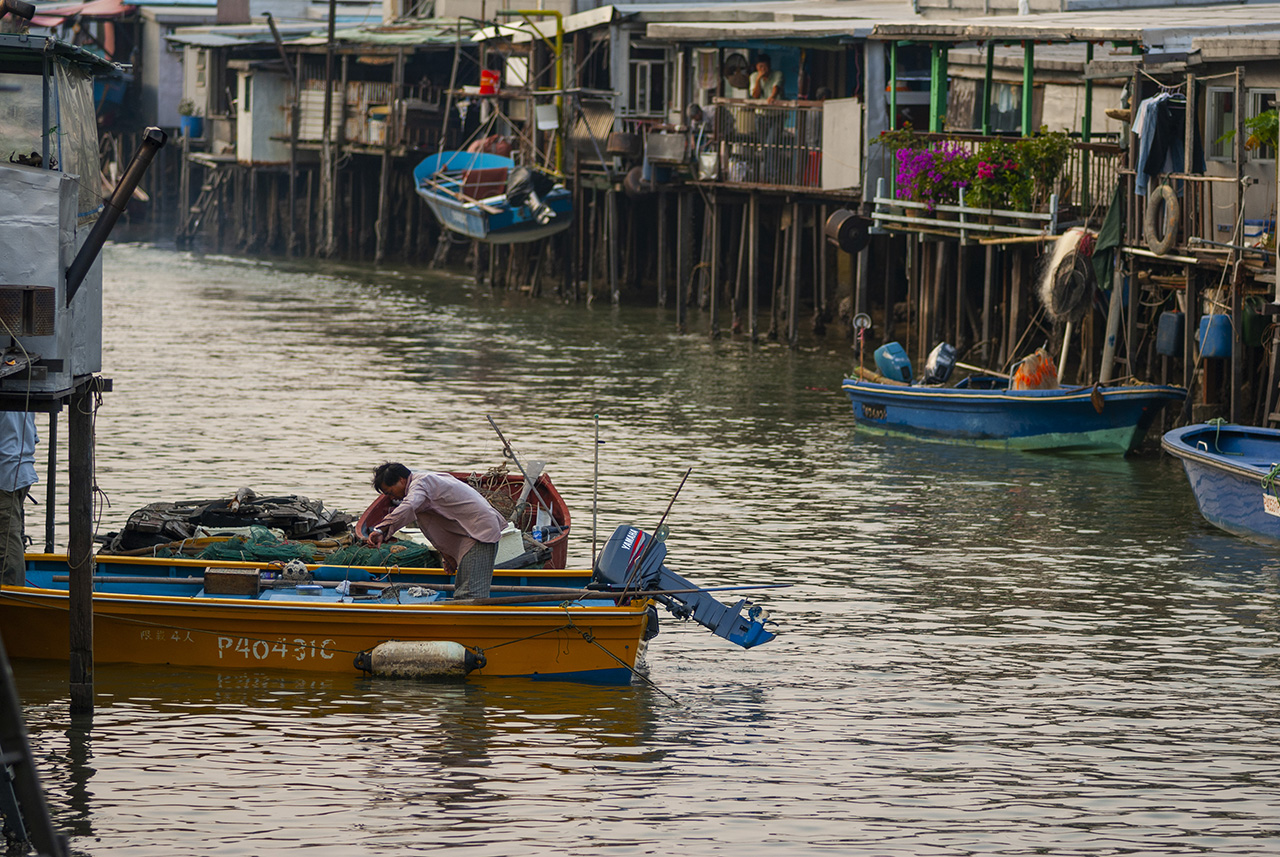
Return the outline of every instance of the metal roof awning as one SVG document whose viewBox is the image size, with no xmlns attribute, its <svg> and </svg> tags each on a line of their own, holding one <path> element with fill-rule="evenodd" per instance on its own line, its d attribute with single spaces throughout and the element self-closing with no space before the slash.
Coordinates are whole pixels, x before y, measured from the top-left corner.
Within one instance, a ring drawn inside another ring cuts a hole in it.
<svg viewBox="0 0 1280 857">
<path fill-rule="evenodd" d="M 137 4 L 132 2 L 126 3 L 121 0 L 89 0 L 89 2 L 75 3 L 48 3 L 36 4 L 36 14 L 31 21 L 32 26 L 51 27 L 60 25 L 68 18 L 74 17 L 97 18 L 115 18 L 133 10 Z"/>
<path fill-rule="evenodd" d="M 1111 42 L 1131 42 L 1168 51 L 1188 47 L 1193 38 L 1209 36 L 1247 36 L 1261 29 L 1272 30 L 1280 26 L 1280 3 L 1215 6 L 1210 9 L 1200 6 L 1175 6 L 1048 13 L 1025 16 L 995 16 L 961 19 L 918 18 L 909 22 L 885 22 L 876 26 L 874 37 L 878 39 L 956 42 L 970 41 Z"/>
</svg>

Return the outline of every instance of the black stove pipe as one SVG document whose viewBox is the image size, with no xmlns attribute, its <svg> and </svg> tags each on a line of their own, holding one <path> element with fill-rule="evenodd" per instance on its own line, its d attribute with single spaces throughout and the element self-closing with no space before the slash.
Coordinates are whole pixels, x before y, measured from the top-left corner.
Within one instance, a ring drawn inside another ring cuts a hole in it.
<svg viewBox="0 0 1280 857">
<path fill-rule="evenodd" d="M 66 272 L 66 306 L 70 305 L 83 280 L 150 164 L 156 153 L 166 142 L 167 134 L 158 127 L 149 127 L 144 132 L 142 144 L 132 158 L 121 180 L 110 197 L 104 200 L 104 208 L 85 242 Z"/>
<path fill-rule="evenodd" d="M 16 17 L 29 21 L 33 18 L 35 11 L 34 5 L 23 0 L 0 0 L 0 18 L 2 18 L 7 14 L 12 14 Z"/>
</svg>

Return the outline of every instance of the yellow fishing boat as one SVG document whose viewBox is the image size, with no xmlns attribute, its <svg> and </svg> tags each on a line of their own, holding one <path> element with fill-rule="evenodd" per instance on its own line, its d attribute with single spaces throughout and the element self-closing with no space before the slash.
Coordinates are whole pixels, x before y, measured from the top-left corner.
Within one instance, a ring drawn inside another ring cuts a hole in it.
<svg viewBox="0 0 1280 857">
<path fill-rule="evenodd" d="M 647 641 L 659 632 L 656 604 L 663 604 L 678 618 L 690 618 L 744 649 L 773 639 L 762 610 L 743 599 L 729 607 L 665 567 L 665 527 L 654 536 L 624 525 L 607 541 L 594 571 L 513 570 L 495 577 L 494 597 L 474 602 L 451 602 L 444 571 L 419 570 L 416 580 L 373 575 L 374 570 L 293 564 L 270 570 L 245 562 L 205 568 L 190 560 L 145 561 L 135 557 L 104 562 L 93 577 L 94 656 L 96 661 L 214 668 L 379 672 L 380 652 L 400 660 L 418 658 L 420 651 L 403 643 L 451 644 L 451 660 L 440 667 L 440 675 L 516 676 L 601 683 L 629 683 Z M 45 556 L 28 561 L 28 586 L 0 588 L 0 636 L 11 657 L 66 659 L 69 655 L 69 594 L 65 559 Z M 428 675 L 435 667 L 435 652 L 409 674 Z M 559 574 L 557 580 L 527 578 L 531 575 Z M 525 575 L 516 585 L 510 576 Z"/>
<path fill-rule="evenodd" d="M 93 594 L 95 660 L 103 662 L 227 668 L 352 672 L 355 656 L 390 641 L 452 641 L 483 657 L 484 664 L 472 674 L 626 684 L 643 649 L 652 601 L 642 598 L 618 606 L 610 600 L 568 601 L 561 603 L 472 606 L 433 600 L 440 594 L 412 587 L 393 595 L 401 601 L 346 601 L 331 588 L 302 586 L 264 592 L 255 598 L 226 595 L 177 596 L 101 593 Z M 68 658 L 68 592 L 31 587 L 0 589 L 0 633 L 11 658 Z"/>
</svg>

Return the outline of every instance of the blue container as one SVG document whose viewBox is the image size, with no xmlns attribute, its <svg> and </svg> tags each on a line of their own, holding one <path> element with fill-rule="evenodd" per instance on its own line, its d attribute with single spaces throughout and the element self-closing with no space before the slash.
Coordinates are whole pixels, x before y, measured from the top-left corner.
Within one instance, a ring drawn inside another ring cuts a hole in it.
<svg viewBox="0 0 1280 857">
<path fill-rule="evenodd" d="M 892 380 L 910 383 L 912 379 L 912 369 L 910 361 L 903 347 L 898 342 L 889 342 L 875 350 L 874 356 L 877 367 L 880 374 Z"/>
<path fill-rule="evenodd" d="M 180 116 L 180 128 L 182 136 L 191 139 L 201 138 L 203 135 L 203 117 L 191 115 Z"/>
<path fill-rule="evenodd" d="M 1183 313 L 1175 311 L 1167 311 L 1160 314 L 1157 330 L 1156 349 L 1159 354 L 1167 356 L 1179 356 L 1182 352 L 1185 324 L 1185 317 Z"/>
<path fill-rule="evenodd" d="M 1198 340 L 1202 357 L 1213 358 L 1230 358 L 1232 351 L 1232 333 L 1229 315 L 1223 314 L 1209 314 L 1201 317 Z"/>
</svg>

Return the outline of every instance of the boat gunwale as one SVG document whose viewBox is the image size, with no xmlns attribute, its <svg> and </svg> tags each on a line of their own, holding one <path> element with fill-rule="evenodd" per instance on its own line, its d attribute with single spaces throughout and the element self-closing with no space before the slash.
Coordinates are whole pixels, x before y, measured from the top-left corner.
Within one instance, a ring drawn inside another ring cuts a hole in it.
<svg viewBox="0 0 1280 857">
<path fill-rule="evenodd" d="M 926 399 L 945 401 L 971 400 L 992 401 L 1010 401 L 1028 404 L 1056 403 L 1091 400 L 1094 387 L 1059 388 L 1048 390 L 986 390 L 950 387 L 924 387 L 887 385 L 863 380 L 845 378 L 841 388 L 847 393 L 855 388 L 893 398 Z M 1097 388 L 1104 399 L 1129 399 L 1145 397 L 1174 400 L 1186 398 L 1186 389 L 1170 385 L 1143 385 L 1133 387 Z"/>
<path fill-rule="evenodd" d="M 364 613 L 375 615 L 435 614 L 457 618 L 488 616 L 559 616 L 568 611 L 596 618 L 632 619 L 644 613 L 653 602 L 650 598 L 635 599 L 630 605 L 594 605 L 572 602 L 547 605 L 468 605 L 441 603 L 408 604 L 390 603 L 358 603 L 331 601 L 313 601 L 261 600 L 233 597 L 177 596 L 104 592 L 94 591 L 94 614 L 115 615 L 99 609 L 100 605 L 155 607 L 208 608 L 278 612 L 304 612 L 318 610 L 337 610 L 345 615 Z M 69 591 L 36 587 L 6 586 L 0 590 L 0 600 L 15 602 L 35 599 L 37 604 L 58 601 L 69 601 Z"/>
<path fill-rule="evenodd" d="M 1170 430 L 1163 435 L 1161 441 L 1162 450 L 1183 461 L 1190 460 L 1219 471 L 1250 479 L 1258 479 L 1266 475 L 1270 468 L 1234 462 L 1224 454 L 1197 449 L 1188 445 L 1185 438 L 1190 434 L 1208 430 L 1203 423 L 1196 423 Z M 1268 437 L 1270 433 L 1262 433 L 1240 430 L 1255 428 L 1246 426 L 1231 426 L 1231 433 L 1243 436 Z M 1276 439 L 1280 441 L 1280 435 L 1275 435 Z"/>
</svg>

